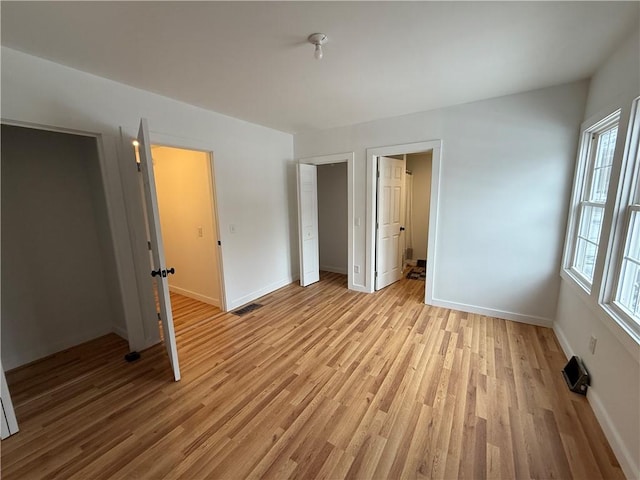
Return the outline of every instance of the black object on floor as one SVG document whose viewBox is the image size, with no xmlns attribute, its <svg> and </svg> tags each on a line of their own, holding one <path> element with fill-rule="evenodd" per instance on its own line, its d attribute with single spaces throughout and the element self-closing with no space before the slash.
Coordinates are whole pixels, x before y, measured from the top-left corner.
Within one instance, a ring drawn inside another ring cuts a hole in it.
<svg viewBox="0 0 640 480">
<path fill-rule="evenodd" d="M 583 363 L 577 356 L 573 356 L 569 361 L 562 371 L 563 376 L 568 386 L 571 391 L 582 395 L 586 395 L 587 389 L 590 383 L 589 375 Z"/>
<path fill-rule="evenodd" d="M 230 312 L 236 315 L 241 316 L 248 313 L 253 311 L 263 306 L 263 305 L 255 303 L 252 303 L 232 312 Z"/>
<path fill-rule="evenodd" d="M 419 267 L 426 268 L 426 260 L 424 259 L 418 259 L 416 263 L 416 266 Z"/>
<path fill-rule="evenodd" d="M 411 268 L 411 270 L 407 273 L 406 278 L 409 279 L 422 280 L 426 280 L 426 268 L 417 266 Z"/>
<path fill-rule="evenodd" d="M 139 359 L 140 359 L 140 353 L 136 351 L 132 351 L 132 352 L 127 353 L 124 357 L 127 362 L 133 362 Z"/>
</svg>

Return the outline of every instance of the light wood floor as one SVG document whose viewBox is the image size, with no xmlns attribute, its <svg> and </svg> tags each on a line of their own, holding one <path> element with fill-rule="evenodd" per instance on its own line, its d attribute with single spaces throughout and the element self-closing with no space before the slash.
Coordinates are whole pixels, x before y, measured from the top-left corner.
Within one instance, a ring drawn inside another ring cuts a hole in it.
<svg viewBox="0 0 640 480">
<path fill-rule="evenodd" d="M 424 282 L 405 279 L 373 295 L 347 291 L 344 276 L 323 273 L 321 282 L 310 287 L 288 286 L 259 300 L 265 306 L 244 317 L 220 313 L 217 309 L 178 296 L 174 297 L 177 336 L 183 379 L 174 384 L 162 345 L 149 349 L 137 363 L 125 364 L 126 343 L 113 334 L 8 374 L 21 432 L 2 442 L 2 475 L 4 479 L 71 478 L 83 479 L 130 478 L 234 479 L 257 478 L 395 479 L 404 478 L 624 478 L 617 462 L 585 398 L 569 392 L 560 374 L 565 361 L 552 330 L 422 305 Z"/>
</svg>

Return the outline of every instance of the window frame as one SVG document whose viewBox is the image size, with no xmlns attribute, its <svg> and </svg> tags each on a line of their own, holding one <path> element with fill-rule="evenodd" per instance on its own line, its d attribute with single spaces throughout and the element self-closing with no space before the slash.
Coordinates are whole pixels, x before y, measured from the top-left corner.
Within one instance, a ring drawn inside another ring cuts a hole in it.
<svg viewBox="0 0 640 480">
<path fill-rule="evenodd" d="M 610 273 L 603 278 L 603 286 L 601 298 L 599 303 L 604 309 L 636 342 L 640 344 L 640 320 L 635 319 L 631 313 L 618 301 L 620 284 L 622 277 L 624 260 L 627 255 L 633 212 L 640 214 L 640 95 L 632 103 L 626 135 L 619 184 L 617 216 L 612 226 L 611 264 Z"/>
<path fill-rule="evenodd" d="M 607 218 L 607 206 L 611 198 L 616 157 L 615 153 L 620 139 L 622 109 L 618 108 L 597 121 L 589 123 L 581 129 L 580 144 L 578 154 L 570 212 L 569 217 L 563 264 L 563 271 L 590 296 L 597 278 L 598 266 L 603 256 L 603 240 Z M 593 278 L 589 279 L 585 274 L 575 267 L 576 257 L 580 235 L 580 227 L 582 215 L 585 206 L 593 206 L 602 209 L 602 218 L 593 267 Z M 601 203 L 590 200 L 593 183 L 597 150 L 595 143 L 599 136 L 611 129 L 616 124 L 618 129 L 609 179 L 609 186 L 606 200 Z"/>
</svg>

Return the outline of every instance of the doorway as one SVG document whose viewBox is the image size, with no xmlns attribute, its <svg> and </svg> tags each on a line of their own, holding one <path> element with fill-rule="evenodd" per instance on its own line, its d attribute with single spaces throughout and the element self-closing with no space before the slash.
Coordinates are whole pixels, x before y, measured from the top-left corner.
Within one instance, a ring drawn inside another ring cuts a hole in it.
<svg viewBox="0 0 640 480">
<path fill-rule="evenodd" d="M 425 152 L 404 155 L 406 162 L 406 193 L 404 254 L 405 265 L 419 269 L 423 268 L 428 269 L 428 248 L 432 163 L 433 149 Z"/>
<path fill-rule="evenodd" d="M 413 185 L 413 193 L 411 198 L 413 211 L 411 217 L 405 217 L 404 213 L 400 216 L 405 220 L 413 220 L 413 232 L 409 232 L 411 237 L 407 238 L 405 224 L 398 227 L 404 229 L 398 243 L 403 257 L 401 265 L 407 264 L 409 254 L 414 257 L 417 265 L 423 246 L 424 239 L 418 240 L 417 227 L 420 226 L 423 233 L 426 224 L 425 268 L 425 303 L 432 304 L 434 279 L 437 272 L 435 249 L 437 244 L 437 218 L 440 180 L 441 140 L 367 149 L 367 175 L 368 179 L 367 204 L 368 231 L 366 246 L 366 258 L 370 273 L 366 280 L 369 293 L 377 290 L 376 273 L 376 265 L 379 259 L 379 250 L 381 243 L 378 238 L 379 170 L 379 159 L 384 157 L 389 158 L 402 159 L 405 172 L 404 181 L 409 177 L 405 161 L 409 158 L 415 170 L 427 170 L 426 163 L 430 163 L 430 176 L 423 172 L 419 175 L 421 180 L 411 177 Z M 406 204 L 410 199 L 402 196 L 401 208 L 404 212 Z M 424 194 L 427 189 L 429 201 L 426 207 L 424 200 Z M 418 249 L 414 248 L 413 241 Z M 420 215 L 419 221 L 416 215 Z"/>
<path fill-rule="evenodd" d="M 1 292 L 2 364 L 7 370 L 10 385 L 23 366 L 60 352 L 74 346 L 100 338 L 113 338 L 113 347 L 105 354 L 119 356 L 121 349 L 126 346 L 127 326 L 116 253 L 102 169 L 99 138 L 93 135 L 58 131 L 2 123 L 2 213 Z M 18 407 L 30 398 L 61 388 L 74 380 L 75 372 L 62 362 L 56 375 L 29 391 L 13 397 Z"/>
<path fill-rule="evenodd" d="M 320 278 L 319 271 L 324 267 L 327 271 L 347 275 L 347 283 L 348 289 L 358 290 L 354 283 L 353 239 L 354 219 L 354 152 L 328 155 L 300 159 L 297 166 L 298 206 L 300 278 L 301 287 L 317 282 Z M 335 216 L 335 208 L 341 209 L 339 216 Z"/>
<path fill-rule="evenodd" d="M 167 266 L 174 268 L 175 273 L 169 277 L 169 288 L 170 292 L 197 300 L 223 309 L 223 302 L 218 244 L 218 234 L 215 203 L 213 191 L 213 179 L 210 166 L 211 160 L 209 152 L 152 144 L 151 149 L 161 228 Z"/>
</svg>

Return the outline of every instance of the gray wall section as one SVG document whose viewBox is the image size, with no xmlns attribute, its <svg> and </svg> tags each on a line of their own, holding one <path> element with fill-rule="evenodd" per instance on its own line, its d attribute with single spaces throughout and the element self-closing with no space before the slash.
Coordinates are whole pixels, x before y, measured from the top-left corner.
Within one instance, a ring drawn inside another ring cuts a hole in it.
<svg viewBox="0 0 640 480">
<path fill-rule="evenodd" d="M 96 142 L 94 138 L 2 125 L 2 189 L 1 208 L 2 230 L 1 261 L 2 288 L 1 329 L 2 362 L 7 370 L 112 331 L 115 325 L 122 328 L 122 310 L 115 272 L 111 239 L 101 181 Z"/>
<path fill-rule="evenodd" d="M 318 199 L 319 248 L 320 266 L 321 270 L 347 274 L 348 262 L 348 217 L 347 170 L 347 162 L 327 165 L 318 165 L 317 170 Z"/>
</svg>

